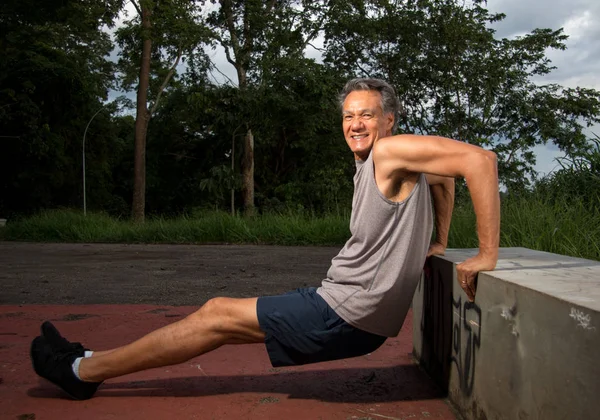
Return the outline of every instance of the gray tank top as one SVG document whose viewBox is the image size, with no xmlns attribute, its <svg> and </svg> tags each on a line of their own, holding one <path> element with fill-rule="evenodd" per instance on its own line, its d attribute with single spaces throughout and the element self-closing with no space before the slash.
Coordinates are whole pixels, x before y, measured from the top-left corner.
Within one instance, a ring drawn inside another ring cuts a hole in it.
<svg viewBox="0 0 600 420">
<path fill-rule="evenodd" d="M 406 199 L 400 202 L 394 202 L 388 199 L 380 192 L 375 180 L 374 167 L 371 153 L 366 161 L 356 161 L 357 169 L 354 179 L 354 192 L 350 225 L 351 237 L 337 256 L 333 258 L 327 277 L 317 291 L 339 316 L 355 327 L 379 335 L 392 337 L 398 334 L 405 318 L 422 271 L 433 228 L 433 220 L 430 193 L 425 175 L 421 173 L 414 188 Z"/>
</svg>

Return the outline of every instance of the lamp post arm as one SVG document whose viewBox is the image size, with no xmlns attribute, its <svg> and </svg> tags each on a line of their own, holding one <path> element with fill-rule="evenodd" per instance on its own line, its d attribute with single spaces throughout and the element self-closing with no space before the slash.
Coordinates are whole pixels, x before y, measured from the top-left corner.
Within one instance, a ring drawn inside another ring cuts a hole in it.
<svg viewBox="0 0 600 420">
<path fill-rule="evenodd" d="M 98 113 L 104 109 L 111 104 L 106 104 L 97 111 L 91 118 L 87 124 L 84 132 L 82 144 L 82 151 L 83 173 L 83 205 L 84 215 L 85 217 L 87 212 L 86 199 L 86 172 L 85 149 L 85 144 L 86 134 L 91 123 Z"/>
</svg>

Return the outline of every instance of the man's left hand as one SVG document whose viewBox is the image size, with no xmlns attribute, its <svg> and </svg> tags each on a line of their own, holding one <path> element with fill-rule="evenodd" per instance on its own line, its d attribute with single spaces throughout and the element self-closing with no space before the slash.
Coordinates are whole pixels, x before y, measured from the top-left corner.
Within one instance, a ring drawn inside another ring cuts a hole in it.
<svg viewBox="0 0 600 420">
<path fill-rule="evenodd" d="M 431 243 L 426 256 L 428 258 L 434 255 L 445 255 L 445 253 L 446 247 L 438 242 L 434 242 L 432 243 Z"/>
<path fill-rule="evenodd" d="M 477 274 L 481 271 L 490 271 L 495 268 L 497 261 L 497 256 L 494 256 L 479 254 L 474 257 L 468 259 L 456 266 L 457 274 L 457 279 L 460 285 L 467 295 L 471 302 L 475 300 Z"/>
<path fill-rule="evenodd" d="M 431 243 L 427 253 L 425 262 L 424 267 L 424 272 L 426 277 L 429 278 L 431 274 L 431 270 L 430 257 L 436 255 L 444 255 L 446 247 L 438 242 Z"/>
</svg>

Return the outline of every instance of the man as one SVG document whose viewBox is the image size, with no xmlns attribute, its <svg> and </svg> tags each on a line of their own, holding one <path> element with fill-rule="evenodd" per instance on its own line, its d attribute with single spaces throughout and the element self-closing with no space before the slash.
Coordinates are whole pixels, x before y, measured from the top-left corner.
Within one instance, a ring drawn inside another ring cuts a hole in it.
<svg viewBox="0 0 600 420">
<path fill-rule="evenodd" d="M 321 287 L 305 289 L 279 296 L 243 299 L 221 298 L 211 299 L 197 311 L 184 319 L 157 330 L 128 345 L 114 350 L 90 352 L 78 343 L 69 343 L 48 321 L 42 325 L 42 335 L 32 340 L 31 357 L 35 371 L 77 399 L 91 398 L 103 380 L 147 369 L 181 363 L 226 344 L 265 343 L 272 365 L 277 366 L 310 363 L 361 355 L 374 351 L 389 337 L 397 335 L 407 312 L 427 256 L 445 252 L 454 198 L 454 177 L 466 177 L 475 210 L 480 247 L 478 255 L 456 266 L 461 287 L 472 301 L 475 296 L 475 277 L 480 270 L 493 270 L 497 262 L 499 241 L 499 196 L 495 154 L 477 147 L 437 136 L 393 135 L 399 104 L 393 88 L 383 81 L 372 79 L 356 79 L 347 83 L 340 96 L 345 139 L 356 160 L 355 188 L 351 221 L 352 236 L 334 259 Z M 433 223 L 430 196 L 435 208 L 436 238 L 430 245 Z"/>
</svg>

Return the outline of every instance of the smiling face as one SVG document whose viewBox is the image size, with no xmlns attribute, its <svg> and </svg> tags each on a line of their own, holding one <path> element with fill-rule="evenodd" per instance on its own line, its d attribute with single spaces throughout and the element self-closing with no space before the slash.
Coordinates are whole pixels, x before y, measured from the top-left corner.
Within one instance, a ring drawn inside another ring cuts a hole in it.
<svg viewBox="0 0 600 420">
<path fill-rule="evenodd" d="M 356 159 L 366 160 L 375 142 L 380 138 L 391 136 L 394 119 L 393 113 L 383 114 L 381 95 L 378 91 L 368 90 L 357 90 L 349 93 L 344 101 L 342 113 L 343 119 L 343 130 L 346 141 L 348 145 L 354 154 Z"/>
</svg>

